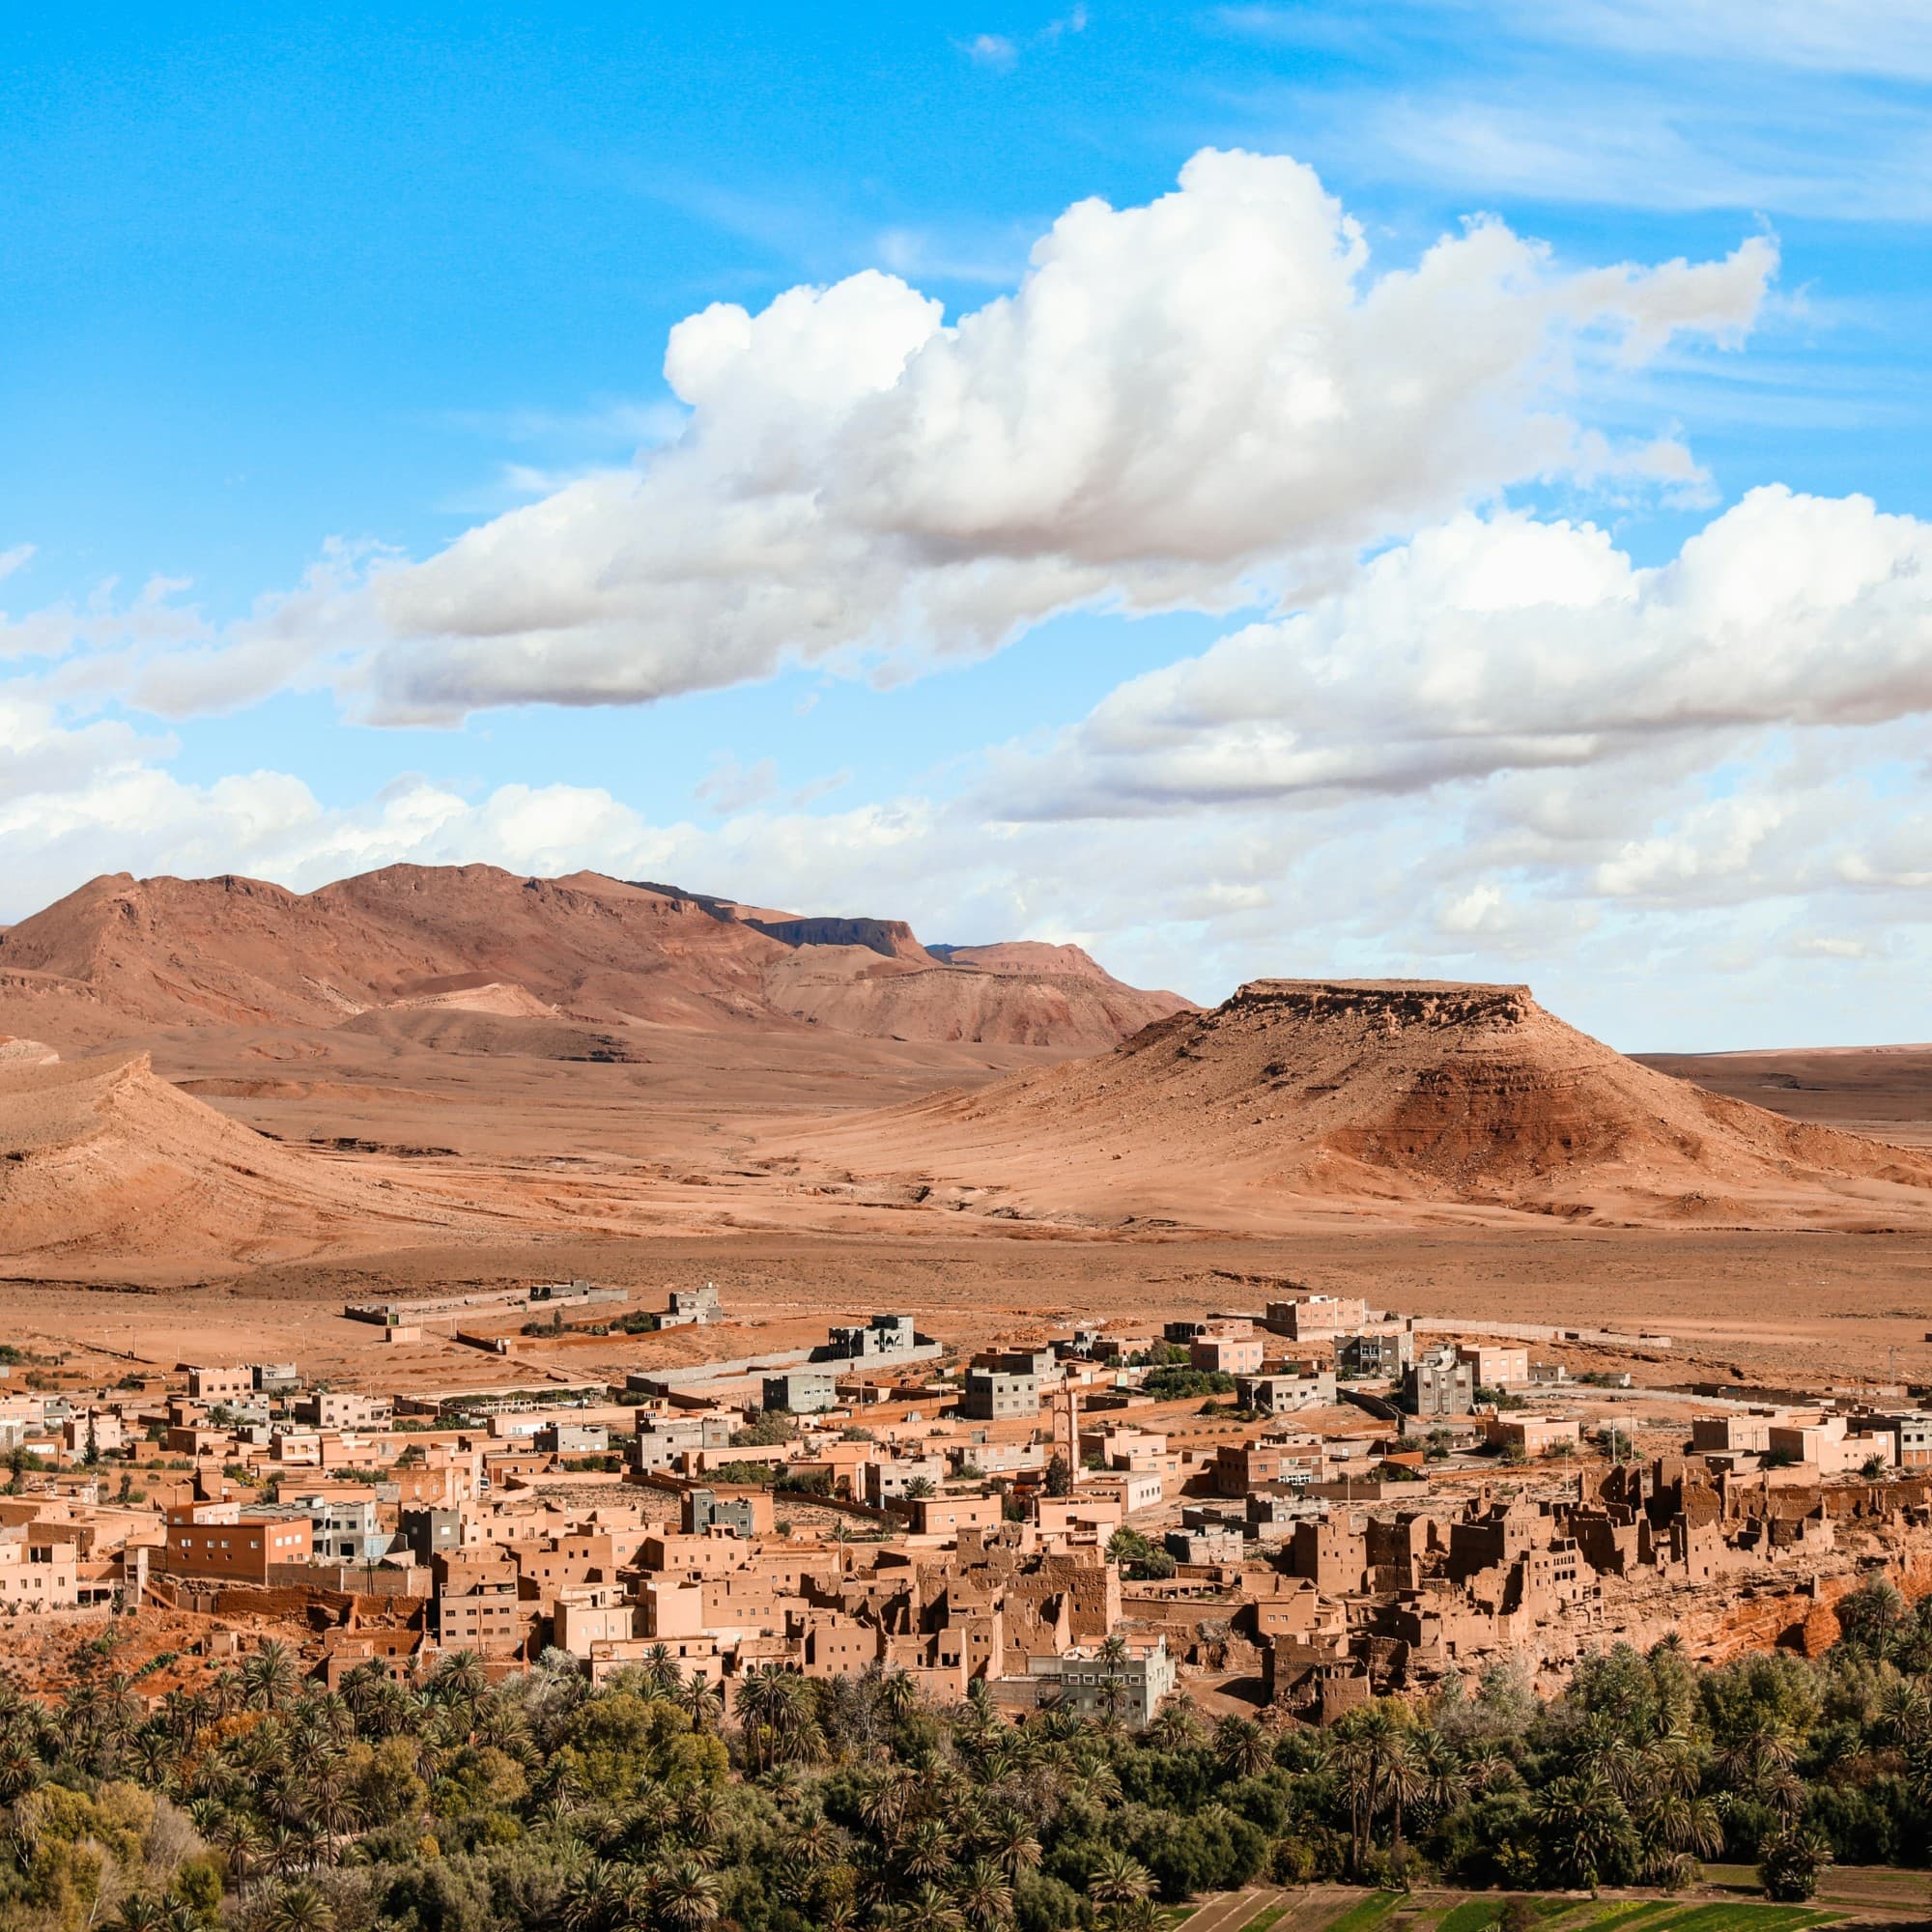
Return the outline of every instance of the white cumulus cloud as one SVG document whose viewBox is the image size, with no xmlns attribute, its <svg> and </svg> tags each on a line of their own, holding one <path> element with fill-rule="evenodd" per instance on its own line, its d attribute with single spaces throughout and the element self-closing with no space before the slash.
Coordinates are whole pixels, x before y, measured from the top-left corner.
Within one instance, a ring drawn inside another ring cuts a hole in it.
<svg viewBox="0 0 1932 1932">
<path fill-rule="evenodd" d="M 767 675 L 789 660 L 898 661 L 989 650 L 1048 614 L 1079 604 L 1225 609 L 1336 575 L 1363 545 L 1400 535 L 1520 479 L 1570 469 L 1686 475 L 1684 453 L 1666 442 L 1618 455 L 1572 416 L 1580 363 L 1644 356 L 1680 332 L 1734 342 L 1755 318 L 1778 259 L 1770 240 L 1752 236 L 1721 261 L 1567 270 L 1496 220 L 1475 221 L 1404 268 L 1373 274 L 1363 234 L 1307 167 L 1286 157 L 1205 151 L 1185 165 L 1177 190 L 1142 208 L 1075 204 L 1036 245 L 1020 289 L 949 324 L 936 300 L 877 270 L 782 294 L 760 313 L 719 302 L 672 330 L 664 373 L 690 414 L 681 436 L 630 469 L 590 476 L 471 530 L 432 559 L 377 573 L 374 597 L 388 637 L 370 663 L 368 702 L 377 716 L 430 719 L 518 701 L 637 702 Z"/>
<path fill-rule="evenodd" d="M 1016 816 L 1111 816 L 1266 800 L 1413 792 L 1460 779 L 1610 762 L 1681 737 L 1693 763 L 1709 766 L 1738 729 L 1875 724 L 1932 711 L 1932 525 L 1880 512 L 1865 498 L 1820 499 L 1767 486 L 1717 518 L 1661 568 L 1636 568 L 1601 528 L 1510 512 L 1461 515 L 1375 558 L 1352 584 L 1280 621 L 1245 627 L 1203 653 L 1122 685 L 1046 753 L 1003 758 L 991 792 Z"/>
</svg>

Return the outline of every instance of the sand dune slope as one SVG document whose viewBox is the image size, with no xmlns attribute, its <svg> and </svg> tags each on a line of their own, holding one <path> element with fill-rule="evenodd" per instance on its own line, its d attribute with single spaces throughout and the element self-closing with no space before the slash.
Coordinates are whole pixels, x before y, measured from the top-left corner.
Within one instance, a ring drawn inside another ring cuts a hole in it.
<svg viewBox="0 0 1932 1932">
<path fill-rule="evenodd" d="M 1236 1221 L 1280 1210 L 1482 1210 L 1710 1225 L 1918 1225 L 1932 1222 L 1932 1158 L 1846 1132 L 1797 1123 L 1645 1068 L 1547 1013 L 1522 986 L 1264 980 L 1244 986 L 1219 1009 L 1160 1021 L 1106 1055 L 816 1130 L 804 1151 L 873 1172 L 917 1173 L 1004 1188 L 1036 1208 Z"/>
<path fill-rule="evenodd" d="M 0 1066 L 0 1259 L 35 1258 L 50 1267 L 101 1256 L 156 1257 L 185 1266 L 300 1257 L 342 1242 L 390 1239 L 403 1232 L 474 1225 L 475 1214 L 317 1154 L 280 1146 L 156 1077 L 143 1054 L 127 1061 Z"/>
</svg>

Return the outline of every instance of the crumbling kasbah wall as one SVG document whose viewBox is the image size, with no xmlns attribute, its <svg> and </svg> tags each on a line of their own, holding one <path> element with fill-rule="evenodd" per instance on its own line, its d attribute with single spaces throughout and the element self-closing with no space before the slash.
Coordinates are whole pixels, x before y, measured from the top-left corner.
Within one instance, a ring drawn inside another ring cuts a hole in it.
<svg viewBox="0 0 1932 1932">
<path fill-rule="evenodd" d="M 1760 1589 L 1747 1599 L 1731 1601 L 1707 1612 L 1677 1620 L 1691 1653 L 1718 1664 L 1753 1652 L 1785 1647 L 1812 1659 L 1824 1655 L 1842 1635 L 1835 1605 L 1876 1576 L 1882 1576 L 1913 1603 L 1932 1593 L 1932 1547 L 1903 1550 L 1884 1565 L 1871 1565 L 1774 1592 Z"/>
<path fill-rule="evenodd" d="M 1695 1657 L 1717 1663 L 1755 1651 L 1784 1647 L 1816 1658 L 1840 1638 L 1835 1604 L 1877 1576 L 1914 1602 L 1932 1594 L 1932 1481 L 1918 1475 L 1873 1483 L 1776 1486 L 1761 1481 L 1684 1485 L 1672 1492 L 1687 1520 L 1726 1536 L 1732 1554 L 1707 1581 L 1687 1588 L 1644 1580 L 1632 1590 L 1611 1583 L 1609 1600 L 1630 1619 L 1629 1634 L 1647 1642 L 1674 1629 Z M 1633 1494 L 1645 1487 L 1634 1469 L 1621 1473 Z M 1744 1547 L 1754 1547 L 1755 1560 L 1740 1564 L 1733 1557 Z M 1620 1476 L 1614 1471 L 1603 1485 L 1606 1495 L 1616 1491 Z"/>
</svg>

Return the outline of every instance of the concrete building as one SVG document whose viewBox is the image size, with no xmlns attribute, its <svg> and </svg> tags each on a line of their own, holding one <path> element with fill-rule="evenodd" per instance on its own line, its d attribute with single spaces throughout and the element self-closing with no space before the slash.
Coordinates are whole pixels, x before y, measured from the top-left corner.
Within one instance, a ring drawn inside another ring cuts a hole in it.
<svg viewBox="0 0 1932 1932">
<path fill-rule="evenodd" d="M 822 1358 L 871 1362 L 909 1358 L 919 1343 L 912 1316 L 875 1313 L 864 1326 L 835 1326 L 830 1329 L 827 1345 L 814 1354 Z"/>
<path fill-rule="evenodd" d="M 610 1450 L 610 1427 L 602 1423 L 572 1422 L 554 1419 L 543 1424 L 535 1435 L 538 1446 L 554 1454 L 566 1455 L 603 1454 Z"/>
<path fill-rule="evenodd" d="M 1458 1359 L 1467 1364 L 1474 1372 L 1477 1387 L 1504 1389 L 1525 1385 L 1530 1381 L 1529 1350 L 1526 1347 L 1507 1344 L 1477 1343 L 1459 1345 L 1456 1351 Z"/>
<path fill-rule="evenodd" d="M 1876 1417 L 1873 1423 L 1891 1434 L 1894 1465 L 1903 1470 L 1923 1470 L 1932 1467 L 1932 1412 L 1916 1411 Z"/>
<path fill-rule="evenodd" d="M 185 1505 L 169 1512 L 165 1548 L 157 1568 L 179 1576 L 264 1584 L 271 1568 L 310 1563 L 312 1552 L 312 1529 L 309 1515 L 298 1509 L 276 1506 L 242 1507 L 233 1504 Z"/>
<path fill-rule="evenodd" d="M 709 1325 L 723 1321 L 724 1317 L 722 1300 L 714 1285 L 706 1283 L 701 1289 L 671 1291 L 667 1311 L 659 1318 L 662 1328 L 685 1325 Z"/>
<path fill-rule="evenodd" d="M 373 1496 L 350 1499 L 298 1494 L 289 1499 L 296 1508 L 309 1512 L 312 1557 L 349 1564 L 374 1564 L 386 1556 L 395 1539 L 380 1524 L 378 1505 Z"/>
<path fill-rule="evenodd" d="M 1244 1375 L 1237 1377 L 1236 1388 L 1239 1404 L 1262 1414 L 1274 1415 L 1316 1406 L 1331 1406 L 1337 1401 L 1336 1378 L 1331 1371 L 1314 1369 L 1312 1365 L 1303 1365 L 1305 1372 L 1264 1375 Z"/>
<path fill-rule="evenodd" d="M 967 1370 L 959 1407 L 962 1417 L 980 1421 L 996 1421 L 1036 1417 L 1040 1413 L 1038 1376 L 1033 1373 L 1012 1373 L 1001 1369 L 976 1366 Z"/>
<path fill-rule="evenodd" d="M 188 1370 L 188 1394 L 196 1402 L 211 1405 L 243 1402 L 254 1393 L 253 1374 L 248 1367 L 197 1367 Z"/>
<path fill-rule="evenodd" d="M 772 1533 L 774 1520 L 771 1493 L 763 1491 L 727 1493 L 706 1488 L 696 1488 L 685 1492 L 681 1499 L 681 1526 L 685 1535 L 702 1535 L 715 1529 L 730 1530 L 743 1539 Z"/>
<path fill-rule="evenodd" d="M 631 1465 L 641 1473 L 656 1473 L 672 1469 L 691 1452 L 727 1447 L 734 1427 L 732 1416 L 713 1412 L 691 1415 L 639 1416 L 631 1453 Z"/>
<path fill-rule="evenodd" d="M 437 1556 L 455 1552 L 463 1547 L 462 1512 L 454 1507 L 404 1507 L 399 1514 L 399 1541 L 403 1547 L 413 1553 L 418 1563 L 428 1567 Z"/>
<path fill-rule="evenodd" d="M 1162 1638 L 1156 1638 L 1150 1648 L 1130 1650 L 1119 1659 L 1107 1659 L 1099 1646 L 1074 1648 L 1059 1654 L 1029 1658 L 1029 1675 L 1038 1680 L 1039 1698 L 1085 1719 L 1117 1715 L 1129 1729 L 1142 1730 L 1151 1719 L 1163 1700 L 1175 1689 L 1176 1669 Z"/>
<path fill-rule="evenodd" d="M 1693 1416 L 1691 1426 L 1693 1450 L 1702 1454 L 1766 1454 L 1771 1446 L 1772 1413 L 1765 1409 L 1746 1412 L 1731 1411 L 1716 1415 Z"/>
<path fill-rule="evenodd" d="M 1179 1563 L 1191 1566 L 1238 1564 L 1246 1559 L 1246 1539 L 1239 1528 L 1205 1526 L 1167 1531 L 1163 1539 L 1164 1549 Z"/>
<path fill-rule="evenodd" d="M 394 1402 L 388 1395 L 368 1395 L 351 1391 L 313 1391 L 298 1398 L 291 1406 L 296 1420 L 314 1428 L 332 1430 L 350 1430 L 385 1427 L 394 1419 Z"/>
<path fill-rule="evenodd" d="M 520 1604 L 519 1573 L 514 1563 L 498 1549 L 436 1557 L 432 1569 L 435 1591 L 431 1608 L 439 1642 L 445 1651 L 467 1649 L 498 1656 L 519 1649 L 526 1639 L 530 1618 Z"/>
<path fill-rule="evenodd" d="M 1296 1341 L 1317 1340 L 1333 1341 L 1341 1335 L 1362 1329 L 1370 1319 L 1367 1303 L 1360 1298 L 1312 1293 L 1267 1304 L 1264 1324 L 1270 1331 Z"/>
<path fill-rule="evenodd" d="M 58 1539 L 43 1525 L 19 1525 L 0 1530 L 0 1606 L 31 1613 L 74 1607 L 78 1602 L 78 1546 L 74 1541 Z"/>
<path fill-rule="evenodd" d="M 1414 1357 L 1414 1337 L 1412 1329 L 1406 1327 L 1365 1330 L 1336 1337 L 1335 1362 L 1338 1375 L 1352 1378 L 1398 1379 L 1412 1364 Z"/>
<path fill-rule="evenodd" d="M 1488 1414 L 1483 1422 L 1487 1438 L 1493 1445 L 1518 1448 L 1530 1458 L 1539 1458 L 1566 1448 L 1574 1450 L 1579 1445 L 1579 1424 L 1575 1418 L 1529 1415 L 1514 1411 Z"/>
<path fill-rule="evenodd" d="M 1775 1423 L 1770 1430 L 1770 1455 L 1815 1467 L 1821 1476 L 1845 1475 L 1874 1463 L 1883 1469 L 1892 1464 L 1897 1439 L 1889 1429 L 1881 1433 L 1854 1434 L 1843 1414 L 1794 1416 L 1784 1423 Z"/>
<path fill-rule="evenodd" d="M 762 1404 L 766 1410 L 785 1410 L 795 1414 L 821 1413 L 837 1407 L 838 1401 L 836 1373 L 820 1369 L 795 1369 L 765 1376 L 762 1382 Z"/>
<path fill-rule="evenodd" d="M 1260 1336 L 1229 1336 L 1206 1335 L 1189 1343 L 1190 1365 L 1202 1372 L 1253 1376 L 1261 1370 L 1265 1354 L 1265 1344 Z"/>
<path fill-rule="evenodd" d="M 865 1466 L 866 1501 L 873 1507 L 883 1507 L 905 1495 L 915 1484 L 935 1492 L 947 1477 L 946 1458 L 939 1454 L 923 1456 L 911 1455 L 871 1460 Z"/>
<path fill-rule="evenodd" d="M 1400 1405 L 1410 1414 L 1422 1419 L 1469 1414 L 1473 1406 L 1475 1383 L 1473 1370 L 1445 1346 L 1425 1351 L 1404 1376 Z"/>
</svg>

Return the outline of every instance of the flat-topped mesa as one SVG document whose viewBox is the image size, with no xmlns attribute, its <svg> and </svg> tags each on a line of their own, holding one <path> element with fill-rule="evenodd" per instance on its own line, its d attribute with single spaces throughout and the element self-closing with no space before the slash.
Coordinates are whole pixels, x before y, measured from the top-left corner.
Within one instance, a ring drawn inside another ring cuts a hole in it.
<svg viewBox="0 0 1932 1932">
<path fill-rule="evenodd" d="M 1256 979 L 1211 1012 L 1184 1011 L 1146 1027 L 1113 1052 L 881 1116 L 895 1165 L 991 1185 L 1053 1208 L 1173 1215 L 1269 1211 L 1293 1199 L 1322 1212 L 1429 1204 L 1589 1218 L 1793 1225 L 1925 1225 L 1932 1217 L 1932 1158 L 1856 1136 L 1798 1123 L 1655 1073 L 1548 1013 L 1524 985 L 1406 980 Z M 842 1157 L 857 1128 L 825 1133 L 816 1145 Z"/>
<path fill-rule="evenodd" d="M 1476 1024 L 1496 1027 L 1519 1027 L 1539 1010 L 1528 985 L 1402 980 L 1302 980 L 1271 979 L 1251 981 L 1241 985 L 1220 1010 L 1231 1015 L 1255 1013 L 1320 1022 L 1341 1018 L 1360 1019 L 1384 1032 L 1409 1026 L 1439 1028 Z"/>
<path fill-rule="evenodd" d="M 927 961 L 929 957 L 905 921 L 823 916 L 781 919 L 747 918 L 745 924 L 790 947 L 817 946 L 865 948 L 886 957 Z"/>
</svg>

